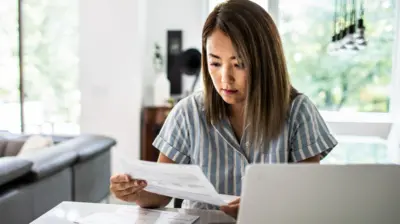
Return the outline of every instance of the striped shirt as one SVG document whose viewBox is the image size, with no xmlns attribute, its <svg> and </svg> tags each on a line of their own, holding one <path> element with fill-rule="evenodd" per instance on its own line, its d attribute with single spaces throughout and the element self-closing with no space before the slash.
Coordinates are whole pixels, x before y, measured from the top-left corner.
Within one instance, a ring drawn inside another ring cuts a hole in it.
<svg viewBox="0 0 400 224">
<path fill-rule="evenodd" d="M 297 162 L 320 154 L 322 159 L 336 146 L 337 142 L 328 129 L 317 109 L 308 97 L 304 95 L 298 95 L 292 102 L 289 116 L 280 136 L 266 146 L 259 148 L 254 148 L 244 139 L 238 142 L 228 119 L 223 120 L 217 125 L 208 125 L 206 119 L 202 92 L 197 92 L 177 102 L 170 112 L 160 132 L 154 141 L 153 146 L 168 157 L 177 163 L 184 164 L 195 164 L 199 166 L 219 193 L 240 196 L 242 184 L 241 179 L 244 174 L 246 165 L 253 163 L 286 163 Z M 216 209 L 214 206 L 198 202 L 184 200 L 183 208 Z"/>
</svg>

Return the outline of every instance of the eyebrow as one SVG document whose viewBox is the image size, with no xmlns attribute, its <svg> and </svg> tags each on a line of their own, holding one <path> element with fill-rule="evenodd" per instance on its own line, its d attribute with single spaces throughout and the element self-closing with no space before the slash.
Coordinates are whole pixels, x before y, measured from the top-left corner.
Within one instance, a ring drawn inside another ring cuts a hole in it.
<svg viewBox="0 0 400 224">
<path fill-rule="evenodd" d="M 208 55 L 215 58 L 220 59 L 222 58 L 218 57 L 220 56 L 210 53 Z M 237 58 L 235 57 L 237 56 L 231 56 L 230 59 L 232 59 L 232 60 Z"/>
</svg>

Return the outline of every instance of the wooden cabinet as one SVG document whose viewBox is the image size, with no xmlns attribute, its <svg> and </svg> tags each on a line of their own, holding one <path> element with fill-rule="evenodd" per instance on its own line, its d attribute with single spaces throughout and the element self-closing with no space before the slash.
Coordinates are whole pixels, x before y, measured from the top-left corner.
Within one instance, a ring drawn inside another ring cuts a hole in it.
<svg viewBox="0 0 400 224">
<path fill-rule="evenodd" d="M 161 128 L 167 116 L 171 109 L 171 107 L 145 107 L 142 109 L 141 124 L 141 140 L 140 159 L 147 161 L 157 161 L 159 153 L 157 149 L 152 146 L 154 140 Z"/>
<path fill-rule="evenodd" d="M 163 125 L 168 114 L 172 108 L 170 107 L 145 107 L 142 109 L 141 130 L 141 140 L 140 159 L 142 160 L 155 162 L 158 158 L 159 152 L 156 148 L 152 146 L 152 144 L 155 138 Z M 182 199 L 174 198 L 174 208 L 181 208 L 183 201 Z"/>
</svg>

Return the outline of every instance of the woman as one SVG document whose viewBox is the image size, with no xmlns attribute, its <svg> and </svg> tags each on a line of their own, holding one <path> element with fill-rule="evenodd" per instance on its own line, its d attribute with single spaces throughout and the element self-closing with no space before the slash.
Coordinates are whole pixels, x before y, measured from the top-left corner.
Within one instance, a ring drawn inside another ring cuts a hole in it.
<svg viewBox="0 0 400 224">
<path fill-rule="evenodd" d="M 244 174 L 245 166 L 251 163 L 277 163 L 310 162 L 317 163 L 330 152 L 337 143 L 312 102 L 304 95 L 300 94 L 291 86 L 281 42 L 277 29 L 272 19 L 263 8 L 250 1 L 244 0 L 231 0 L 219 5 L 211 12 L 204 25 L 202 36 L 202 63 L 204 90 L 193 94 L 179 102 L 171 111 L 153 145 L 161 152 L 157 162 L 164 163 L 187 163 L 199 165 L 219 193 L 239 196 L 241 192 L 241 178 Z M 122 174 L 111 177 L 111 190 L 119 199 L 134 202 L 143 207 L 159 207 L 167 205 L 171 201 L 169 197 L 154 194 L 144 191 L 147 182 Z M 233 216 L 238 215 L 239 199 L 220 209 Z M 192 201 L 185 201 L 183 207 L 194 208 L 214 209 L 214 206 Z"/>
</svg>

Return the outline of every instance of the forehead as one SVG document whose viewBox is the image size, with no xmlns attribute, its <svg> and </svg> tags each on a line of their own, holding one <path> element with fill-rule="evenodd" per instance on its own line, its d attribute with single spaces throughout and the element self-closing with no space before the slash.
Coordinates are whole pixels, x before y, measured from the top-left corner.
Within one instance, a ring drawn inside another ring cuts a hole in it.
<svg viewBox="0 0 400 224">
<path fill-rule="evenodd" d="M 236 54 L 236 52 L 232 43 L 231 39 L 224 33 L 221 30 L 217 29 L 207 38 L 206 47 L 207 53 L 211 53 L 216 54 L 220 56 L 222 56 L 226 55 L 230 57 Z"/>
</svg>

